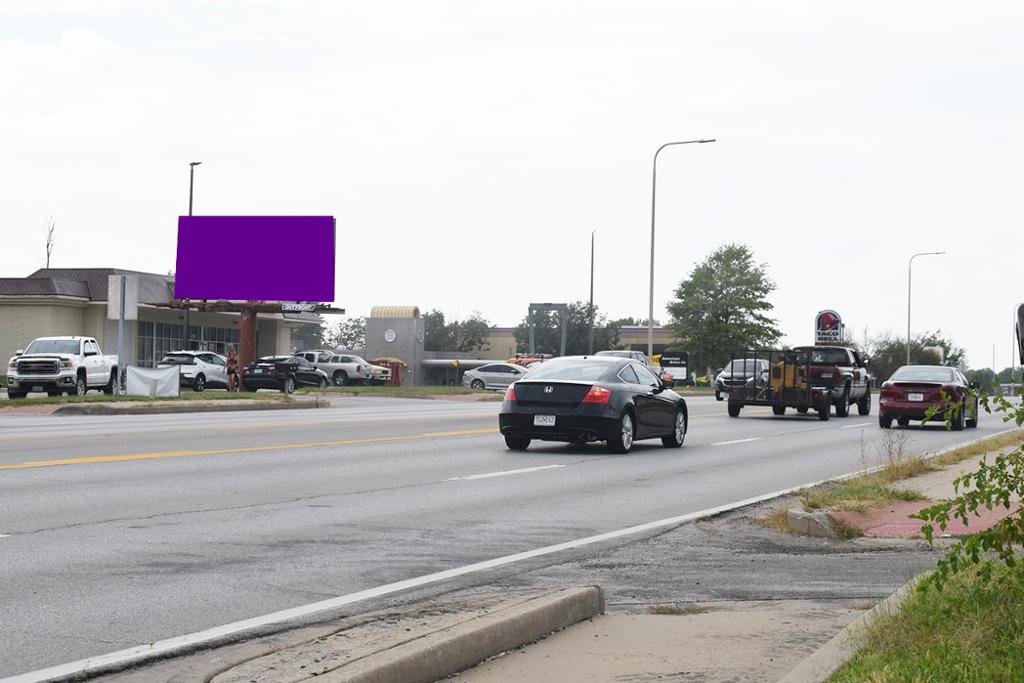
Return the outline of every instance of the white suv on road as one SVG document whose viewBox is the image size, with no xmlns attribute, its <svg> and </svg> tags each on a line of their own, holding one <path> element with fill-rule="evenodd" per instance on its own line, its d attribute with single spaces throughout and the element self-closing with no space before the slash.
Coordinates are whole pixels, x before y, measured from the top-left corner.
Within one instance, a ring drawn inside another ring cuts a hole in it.
<svg viewBox="0 0 1024 683">
<path fill-rule="evenodd" d="M 201 392 L 208 388 L 227 388 L 226 357 L 208 351 L 183 350 L 167 353 L 157 366 L 162 368 L 178 366 L 180 374 L 180 382 L 182 386 L 190 387 L 196 392 Z"/>
</svg>

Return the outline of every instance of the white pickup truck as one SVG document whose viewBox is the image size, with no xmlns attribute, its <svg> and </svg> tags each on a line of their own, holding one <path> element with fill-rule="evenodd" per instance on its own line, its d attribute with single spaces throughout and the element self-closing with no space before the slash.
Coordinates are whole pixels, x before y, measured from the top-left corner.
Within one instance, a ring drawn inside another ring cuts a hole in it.
<svg viewBox="0 0 1024 683">
<path fill-rule="evenodd" d="M 117 374 L 117 356 L 104 356 L 95 338 L 72 336 L 60 337 L 44 337 L 33 340 L 24 351 L 20 350 L 9 360 L 7 374 L 7 392 L 10 399 L 23 398 L 29 392 L 45 392 L 52 397 L 63 393 L 85 395 L 89 389 L 101 389 L 108 394 L 113 393 Z"/>
</svg>

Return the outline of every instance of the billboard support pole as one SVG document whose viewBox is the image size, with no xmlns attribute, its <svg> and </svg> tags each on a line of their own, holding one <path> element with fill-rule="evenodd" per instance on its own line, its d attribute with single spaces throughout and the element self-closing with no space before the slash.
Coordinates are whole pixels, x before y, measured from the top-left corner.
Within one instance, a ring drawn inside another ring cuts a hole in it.
<svg viewBox="0 0 1024 683">
<path fill-rule="evenodd" d="M 240 369 L 244 370 L 256 357 L 256 310 L 251 306 L 244 306 L 241 312 L 239 324 L 240 331 L 239 344 L 239 361 Z M 239 375 L 245 375 L 241 371 Z"/>
</svg>

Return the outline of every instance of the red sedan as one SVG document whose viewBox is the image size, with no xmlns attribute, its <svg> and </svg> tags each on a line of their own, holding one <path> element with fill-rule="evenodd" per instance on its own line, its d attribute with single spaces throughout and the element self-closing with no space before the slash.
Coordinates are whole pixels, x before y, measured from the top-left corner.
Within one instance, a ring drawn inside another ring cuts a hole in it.
<svg viewBox="0 0 1024 683">
<path fill-rule="evenodd" d="M 945 421 L 945 413 L 951 407 L 960 407 L 952 415 L 952 429 L 961 431 L 964 427 L 973 428 L 977 426 L 978 412 L 978 397 L 971 395 L 971 389 L 975 388 L 958 369 L 944 366 L 909 365 L 899 368 L 881 387 L 880 395 L 879 426 L 884 429 L 890 428 L 894 419 L 901 426 L 907 426 L 911 420 L 926 421 L 930 407 L 937 409 L 930 419 L 937 421 Z"/>
</svg>

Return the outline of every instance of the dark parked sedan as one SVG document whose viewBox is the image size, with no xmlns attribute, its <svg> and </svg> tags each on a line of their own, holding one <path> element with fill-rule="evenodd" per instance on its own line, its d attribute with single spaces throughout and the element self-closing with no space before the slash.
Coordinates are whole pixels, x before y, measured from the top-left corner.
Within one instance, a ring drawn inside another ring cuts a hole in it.
<svg viewBox="0 0 1024 683">
<path fill-rule="evenodd" d="M 299 386 L 314 386 L 322 388 L 328 386 L 329 380 L 326 374 L 304 358 L 293 356 L 273 356 L 261 358 L 244 368 L 242 383 L 246 391 L 255 391 L 262 388 L 274 389 L 279 391 L 283 389 L 290 394 Z"/>
<path fill-rule="evenodd" d="M 532 440 L 575 442 L 605 441 L 612 453 L 627 453 L 637 439 L 661 438 L 665 447 L 678 447 L 682 445 L 688 427 L 688 414 L 685 400 L 669 388 L 643 363 L 612 356 L 559 357 L 537 366 L 522 379 L 511 385 L 506 392 L 499 418 L 500 430 L 511 450 L 526 450 Z"/>
<path fill-rule="evenodd" d="M 971 395 L 970 389 L 975 388 L 958 369 L 944 366 L 911 366 L 902 366 L 881 386 L 879 404 L 879 425 L 884 429 L 890 428 L 894 418 L 900 426 L 907 426 L 911 420 L 926 420 L 930 408 L 936 409 L 931 418 L 936 421 L 945 419 L 945 412 L 950 408 L 956 408 L 952 414 L 952 429 L 961 430 L 966 426 L 971 429 L 977 426 L 978 412 L 978 398 Z"/>
</svg>

